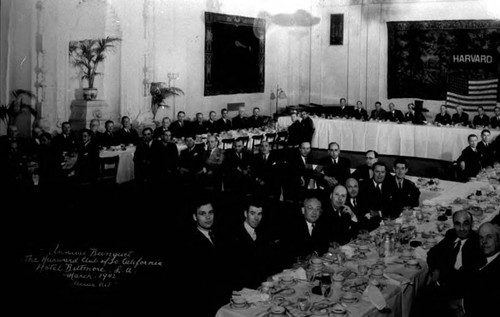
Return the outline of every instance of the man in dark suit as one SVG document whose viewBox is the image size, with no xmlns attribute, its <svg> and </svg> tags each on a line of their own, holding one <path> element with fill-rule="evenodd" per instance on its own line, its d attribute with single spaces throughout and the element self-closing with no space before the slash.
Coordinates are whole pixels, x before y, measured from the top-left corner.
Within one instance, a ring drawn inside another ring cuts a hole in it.
<svg viewBox="0 0 500 317">
<path fill-rule="evenodd" d="M 75 152 L 77 145 L 76 139 L 72 132 L 71 128 L 71 124 L 68 122 L 62 122 L 62 133 L 59 134 L 52 139 L 52 144 L 55 150 L 60 153 L 67 152 Z"/>
<path fill-rule="evenodd" d="M 102 133 L 98 130 L 100 130 L 100 121 L 97 119 L 92 119 L 89 124 L 89 128 L 91 132 L 92 136 L 91 136 L 94 143 L 99 144 L 99 141 Z"/>
<path fill-rule="evenodd" d="M 222 178 L 223 170 L 224 154 L 224 150 L 218 147 L 219 142 L 216 136 L 210 135 L 207 139 L 207 149 L 203 152 L 202 187 L 209 187 L 215 189 L 213 190 L 220 191 L 222 188 Z"/>
<path fill-rule="evenodd" d="M 371 111 L 370 120 L 384 120 L 386 115 L 386 111 L 382 108 L 381 102 L 377 101 L 375 103 L 375 109 Z"/>
<path fill-rule="evenodd" d="M 406 174 L 408 171 L 408 164 L 404 158 L 399 157 L 394 160 L 393 168 L 395 175 L 395 177 L 389 176 L 389 181 L 391 182 L 391 186 L 394 190 L 392 198 L 392 207 L 395 215 L 401 213 L 404 207 L 418 207 L 419 205 L 420 190 L 417 187 L 413 182 L 405 178 Z"/>
<path fill-rule="evenodd" d="M 352 114 L 351 116 L 358 120 L 367 121 L 368 119 L 368 115 L 366 109 L 363 108 L 363 102 L 358 100 L 356 103 L 356 107 L 355 108 L 352 112 Z"/>
<path fill-rule="evenodd" d="M 489 138 L 491 134 L 490 130 L 486 129 L 484 129 L 481 133 L 481 140 L 477 145 L 477 149 L 479 152 L 481 156 L 481 161 L 483 169 L 484 168 L 489 166 L 493 166 L 494 160 L 494 150 Z"/>
<path fill-rule="evenodd" d="M 98 146 L 92 139 L 92 132 L 88 129 L 83 129 L 81 132 L 81 141 L 78 147 L 78 157 L 74 169 L 77 182 L 81 184 L 91 184 L 96 183 L 99 172 L 99 150 Z"/>
<path fill-rule="evenodd" d="M 255 181 L 256 187 L 258 191 L 262 192 L 266 195 L 279 199 L 281 194 L 282 163 L 277 154 L 273 151 L 271 149 L 269 142 L 265 140 L 261 142 L 259 149 L 259 153 L 255 154 L 252 164 L 251 173 L 252 177 Z"/>
<path fill-rule="evenodd" d="M 314 178 L 316 174 L 312 167 L 313 159 L 311 153 L 311 147 L 309 142 L 301 142 L 299 149 L 294 149 L 286 159 L 285 170 L 286 170 L 283 188 L 285 199 L 289 200 L 296 201 L 303 192 L 314 187 Z"/>
<path fill-rule="evenodd" d="M 177 115 L 177 120 L 172 123 L 169 128 L 169 129 L 172 133 L 172 137 L 175 138 L 180 138 L 185 136 L 188 132 L 189 127 L 187 126 L 187 122 L 184 121 L 185 117 L 185 112 L 183 111 L 179 111 Z"/>
<path fill-rule="evenodd" d="M 152 159 L 153 179 L 156 185 L 160 186 L 163 184 L 171 187 L 175 182 L 175 179 L 177 175 L 178 159 L 179 153 L 176 145 L 172 141 L 172 132 L 168 130 L 165 131 L 161 140 L 153 143 L 153 155 Z"/>
<path fill-rule="evenodd" d="M 214 111 L 210 111 L 209 116 L 209 120 L 206 121 L 206 124 L 207 132 L 211 134 L 218 133 L 219 133 L 217 125 L 216 116 L 216 112 Z"/>
<path fill-rule="evenodd" d="M 143 137 L 137 145 L 134 155 L 134 167 L 135 179 L 137 183 L 142 184 L 148 183 L 151 181 L 152 173 L 153 144 L 153 129 L 147 127 L 142 130 Z"/>
<path fill-rule="evenodd" d="M 373 164 L 373 178 L 365 181 L 361 183 L 360 199 L 364 200 L 370 211 L 369 213 L 365 215 L 369 222 L 370 231 L 378 227 L 382 219 L 388 217 L 395 219 L 399 214 L 392 209 L 391 201 L 393 198 L 393 188 L 387 176 L 388 171 L 386 165 L 380 161 Z"/>
<path fill-rule="evenodd" d="M 214 226 L 215 222 L 215 212 L 211 202 L 208 197 L 197 198 L 192 217 L 194 224 L 186 233 L 184 239 L 178 240 L 185 243 L 181 249 L 182 255 L 177 260 L 182 262 L 183 268 L 189 274 L 184 274 L 184 280 L 178 285 L 181 287 L 180 291 L 187 294 L 195 292 L 203 295 L 198 298 L 195 305 L 189 305 L 190 315 L 197 316 L 214 316 L 219 308 L 228 302 L 231 292 L 229 285 L 227 270 L 227 259 L 224 253 L 224 243 L 223 238 Z"/>
<path fill-rule="evenodd" d="M 486 222 L 481 225 L 478 230 L 479 236 L 479 242 L 482 253 L 486 261 L 478 270 L 473 271 L 472 276 L 468 279 L 472 282 L 465 292 L 464 301 L 464 309 L 466 316 L 489 316 L 493 313 L 498 310 L 498 300 L 500 297 L 500 289 L 498 283 L 500 279 L 500 227 L 491 223 Z"/>
<path fill-rule="evenodd" d="M 353 211 L 356 216 L 358 220 L 358 230 L 364 229 L 368 230 L 369 226 L 369 220 L 364 216 L 370 211 L 363 199 L 358 199 L 360 198 L 359 193 L 359 185 L 358 181 L 354 178 L 348 178 L 345 183 L 346 188 L 348 193 L 348 196 L 345 204 Z"/>
<path fill-rule="evenodd" d="M 301 141 L 310 143 L 314 134 L 315 130 L 314 124 L 307 111 L 302 111 L 301 114 L 302 119 L 300 123 L 301 123 L 302 127 L 302 139 Z"/>
<path fill-rule="evenodd" d="M 288 145 L 292 147 L 297 146 L 301 143 L 303 136 L 302 129 L 302 125 L 298 119 L 297 113 L 293 112 L 290 115 L 290 116 L 292 123 L 288 128 L 287 127 L 289 137 L 288 138 Z"/>
<path fill-rule="evenodd" d="M 434 124 L 438 126 L 446 126 L 451 124 L 451 117 L 448 112 L 447 107 L 446 105 L 441 105 L 440 108 L 440 113 L 438 113 L 435 117 Z"/>
<path fill-rule="evenodd" d="M 296 257 L 305 257 L 315 252 L 319 255 L 323 255 L 328 250 L 329 242 L 329 227 L 324 218 L 321 200 L 313 193 L 307 193 L 300 209 L 301 214 L 297 213 L 295 210 L 289 214 L 285 221 L 282 234 L 282 242 L 283 250 L 287 259 L 286 263 L 292 265 Z"/>
<path fill-rule="evenodd" d="M 185 141 L 187 148 L 181 151 L 179 158 L 179 171 L 181 178 L 185 185 L 190 186 L 200 185 L 196 181 L 201 173 L 204 164 L 203 160 L 203 156 L 204 148 L 196 145 L 193 135 L 188 135 L 185 137 Z"/>
<path fill-rule="evenodd" d="M 240 107 L 238 110 L 238 115 L 233 118 L 231 122 L 232 126 L 233 129 L 236 130 L 246 129 L 247 127 L 246 117 L 244 117 L 245 110 L 244 107 Z"/>
<path fill-rule="evenodd" d="M 232 283 L 232 290 L 239 290 L 245 287 L 253 289 L 257 289 L 264 280 L 269 276 L 277 272 L 275 268 L 277 252 L 277 244 L 268 230 L 263 226 L 262 219 L 268 215 L 265 215 L 262 201 L 253 198 L 247 205 L 243 213 L 245 219 L 235 226 L 230 228 L 226 238 L 224 239 L 227 243 L 226 249 L 228 254 L 231 258 L 231 270 L 230 274 Z"/>
<path fill-rule="evenodd" d="M 480 247 L 478 234 L 472 229 L 473 221 L 472 216 L 466 209 L 453 213 L 453 224 L 454 228 L 448 230 L 442 240 L 428 251 L 427 258 L 427 262 L 429 269 L 430 284 L 426 290 L 426 294 L 429 298 L 426 306 L 439 316 L 448 316 L 451 303 L 457 299 L 463 298 L 465 290 L 467 286 L 468 274 L 473 271 L 478 270 L 484 263 L 484 259 Z"/>
<path fill-rule="evenodd" d="M 463 108 L 461 106 L 457 106 L 456 108 L 456 112 L 452 117 L 452 124 L 456 126 L 465 126 L 465 127 L 469 126 L 469 117 L 467 113 L 463 112 Z"/>
<path fill-rule="evenodd" d="M 482 165 L 481 158 L 481 154 L 477 148 L 477 143 L 478 139 L 475 134 L 470 134 L 468 137 L 469 146 L 465 148 L 462 152 L 460 156 L 457 160 L 458 167 L 457 176 L 458 180 L 463 181 L 468 181 L 470 177 L 476 177 L 481 169 Z"/>
<path fill-rule="evenodd" d="M 477 128 L 476 129 L 489 127 L 490 121 L 490 120 L 489 116 L 486 115 L 483 107 L 482 106 L 478 106 L 478 114 L 475 116 L 474 116 L 472 124 L 473 128 Z"/>
<path fill-rule="evenodd" d="M 407 122 L 411 122 L 412 124 L 416 124 L 418 125 L 427 123 L 427 121 L 424 115 L 423 115 L 421 107 L 417 109 L 415 109 L 415 105 L 413 103 L 409 103 L 407 107 L 408 107 L 408 112 L 405 113 L 405 116 L 404 121 Z"/>
<path fill-rule="evenodd" d="M 232 128 L 232 124 L 230 120 L 227 117 L 228 112 L 227 109 L 222 109 L 221 112 L 221 117 L 218 121 L 217 119 L 217 129 L 218 133 L 231 130 Z"/>
<path fill-rule="evenodd" d="M 360 182 L 360 183 L 367 180 L 371 179 L 373 176 L 373 172 L 372 165 L 378 161 L 378 154 L 376 151 L 372 150 L 368 150 L 365 154 L 365 158 L 366 158 L 365 164 L 358 166 L 351 176 Z"/>
<path fill-rule="evenodd" d="M 131 119 L 127 116 L 123 116 L 121 122 L 122 126 L 118 132 L 116 134 L 120 144 L 128 145 L 131 144 L 135 145 L 139 142 L 139 138 L 138 134 L 136 130 L 132 128 L 130 120 Z"/>
<path fill-rule="evenodd" d="M 223 170 L 224 168 L 224 188 L 229 191 L 231 190 L 240 193 L 246 193 L 250 187 L 252 182 L 251 181 L 250 168 L 252 164 L 252 155 L 243 145 L 243 141 L 241 140 L 235 139 L 231 148 L 226 151 L 224 155 Z"/>
<path fill-rule="evenodd" d="M 348 106 L 345 98 L 340 98 L 340 106 L 336 115 L 337 116 L 341 118 L 350 118 L 353 110 L 352 107 Z"/>
<path fill-rule="evenodd" d="M 206 123 L 204 121 L 203 115 L 200 111 L 196 114 L 196 118 L 195 121 L 190 124 L 190 134 L 194 136 L 199 135 L 206 134 L 208 131 Z"/>
<path fill-rule="evenodd" d="M 328 221 L 330 236 L 329 240 L 343 245 L 349 243 L 349 241 L 357 236 L 358 226 L 358 219 L 356 215 L 348 205 L 346 205 L 347 194 L 347 190 L 345 186 L 339 183 L 333 190 L 330 196 L 330 207 L 326 213 L 325 211 L 325 217 Z"/>
<path fill-rule="evenodd" d="M 396 109 L 394 103 L 390 102 L 392 103 L 389 103 L 389 110 L 385 115 L 385 120 L 393 122 L 403 122 L 404 120 L 404 116 L 402 112 L 400 110 Z"/>
<path fill-rule="evenodd" d="M 247 127 L 250 128 L 259 128 L 263 126 L 264 125 L 262 117 L 258 114 L 260 113 L 260 108 L 258 107 L 254 107 L 253 110 L 253 115 L 247 119 Z"/>
<path fill-rule="evenodd" d="M 114 122 L 111 120 L 107 120 L 105 123 L 105 129 L 104 134 L 103 132 L 100 139 L 100 143 L 99 145 L 105 148 L 109 148 L 109 147 L 118 145 L 119 144 L 119 140 L 117 136 L 115 135 L 114 130 Z"/>
<path fill-rule="evenodd" d="M 335 142 L 331 142 L 328 147 L 328 156 L 320 160 L 317 170 L 324 175 L 322 179 L 320 179 L 319 184 L 326 189 L 331 190 L 338 184 L 344 184 L 346 180 L 350 174 L 350 161 L 346 158 L 340 157 L 340 148 L 339 144 Z"/>
<path fill-rule="evenodd" d="M 490 123 L 490 125 L 492 129 L 496 129 L 500 128 L 500 107 L 496 107 L 494 108 L 495 116 L 491 118 Z"/>
<path fill-rule="evenodd" d="M 171 121 L 169 117 L 164 117 L 162 120 L 161 126 L 155 128 L 153 135 L 153 139 L 157 140 L 161 140 L 162 137 L 164 132 L 170 129 Z"/>
</svg>

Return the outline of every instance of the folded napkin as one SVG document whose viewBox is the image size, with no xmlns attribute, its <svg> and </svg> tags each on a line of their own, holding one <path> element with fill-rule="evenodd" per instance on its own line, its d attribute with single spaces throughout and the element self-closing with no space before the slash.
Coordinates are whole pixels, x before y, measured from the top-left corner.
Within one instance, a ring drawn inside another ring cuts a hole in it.
<svg viewBox="0 0 500 317">
<path fill-rule="evenodd" d="M 270 295 L 269 294 L 261 293 L 260 291 L 246 288 L 243 288 L 242 290 L 235 292 L 233 292 L 233 298 L 236 297 L 243 297 L 246 301 L 247 303 L 251 304 L 255 304 L 255 303 L 268 301 L 270 299 Z"/>
<path fill-rule="evenodd" d="M 373 285 L 368 285 L 363 294 L 364 296 L 368 297 L 370 301 L 379 311 L 384 309 L 387 305 L 387 304 L 379 288 Z"/>
<path fill-rule="evenodd" d="M 345 253 L 347 258 L 351 258 L 353 257 L 355 253 L 355 249 L 352 247 L 348 245 L 344 245 L 342 246 L 341 247 L 341 251 Z"/>
<path fill-rule="evenodd" d="M 426 262 L 427 260 L 427 251 L 422 248 L 419 245 L 416 249 L 415 247 L 414 253 L 415 257 L 422 260 Z"/>
<path fill-rule="evenodd" d="M 287 276 L 292 276 L 294 279 L 307 280 L 307 278 L 306 271 L 301 267 L 300 267 L 296 269 L 287 269 L 280 273 L 273 275 L 272 278 L 275 282 L 281 279 L 282 277 Z"/>
<path fill-rule="evenodd" d="M 403 288 L 403 292 L 405 291 L 408 285 L 413 285 L 413 283 L 409 279 L 405 277 L 400 274 L 392 272 L 388 272 L 384 273 L 384 277 L 386 277 L 388 283 L 398 286 L 402 287 Z"/>
</svg>

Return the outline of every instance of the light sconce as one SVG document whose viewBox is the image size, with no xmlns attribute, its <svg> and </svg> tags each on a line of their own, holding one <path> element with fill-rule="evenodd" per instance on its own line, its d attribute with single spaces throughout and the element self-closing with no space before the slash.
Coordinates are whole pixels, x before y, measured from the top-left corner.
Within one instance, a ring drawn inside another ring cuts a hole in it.
<svg viewBox="0 0 500 317">
<path fill-rule="evenodd" d="M 272 100 L 276 100 L 276 108 L 275 110 L 276 114 L 278 113 L 279 99 L 286 99 L 287 97 L 287 96 L 284 90 L 277 85 L 276 92 L 271 92 L 270 99 Z"/>
</svg>

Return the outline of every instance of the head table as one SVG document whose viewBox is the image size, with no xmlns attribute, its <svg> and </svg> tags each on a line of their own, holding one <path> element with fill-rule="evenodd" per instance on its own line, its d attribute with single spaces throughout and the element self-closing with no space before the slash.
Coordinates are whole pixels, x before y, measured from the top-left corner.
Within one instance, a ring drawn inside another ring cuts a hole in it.
<svg viewBox="0 0 500 317">
<path fill-rule="evenodd" d="M 427 250 L 444 237 L 445 232 L 452 227 L 452 212 L 466 208 L 474 214 L 474 223 L 473 228 L 477 230 L 480 224 L 490 220 L 499 212 L 500 188 L 497 180 L 485 176 L 465 183 L 410 177 L 420 188 L 423 197 L 420 207 L 405 210 L 398 219 L 388 221 L 372 232 L 362 234 L 348 244 L 334 249 L 330 248 L 328 253 L 300 260 L 291 268 L 268 279 L 269 290 L 264 294 L 265 289 L 251 290 L 245 289 L 234 293 L 231 301 L 219 309 L 217 317 L 238 317 L 250 316 L 265 317 L 282 316 L 273 313 L 277 306 L 283 307 L 285 312 L 283 316 L 348 316 L 334 311 L 342 306 L 351 316 L 409 316 L 412 303 L 420 289 L 426 284 L 428 270 L 426 262 Z M 312 288 L 322 283 L 314 277 L 327 275 L 332 283 L 329 293 L 324 296 L 312 293 Z M 385 251 L 383 237 L 392 232 L 397 238 L 396 242 L 392 241 L 392 250 Z M 237 299 L 242 297 L 248 302 L 243 306 L 237 304 Z M 447 215 L 447 219 L 439 221 L 438 216 Z M 344 276 L 343 281 L 337 281 L 336 276 Z M 490 173 L 500 172 L 498 167 Z M 383 299 L 376 297 L 377 293 L 382 295 Z"/>
<path fill-rule="evenodd" d="M 460 155 L 463 149 L 468 146 L 467 138 L 469 134 L 476 134 L 480 139 L 481 129 L 472 129 L 463 127 L 424 125 L 414 125 L 410 123 L 400 123 L 381 121 L 362 121 L 351 119 L 328 119 L 312 117 L 315 129 L 311 143 L 312 147 L 326 149 L 331 141 L 339 143 L 342 150 L 363 152 L 369 150 L 374 150 L 382 154 L 436 159 L 448 161 L 456 160 Z M 290 117 L 278 117 L 278 129 L 284 129 L 292 123 Z M 500 131 L 491 129 L 490 141 L 499 135 Z"/>
</svg>

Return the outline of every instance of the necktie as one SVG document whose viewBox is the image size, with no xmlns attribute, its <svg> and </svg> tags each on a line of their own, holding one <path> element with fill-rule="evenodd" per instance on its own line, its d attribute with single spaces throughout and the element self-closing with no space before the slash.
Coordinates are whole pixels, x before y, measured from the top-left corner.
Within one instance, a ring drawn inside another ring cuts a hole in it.
<svg viewBox="0 0 500 317">
<path fill-rule="evenodd" d="M 208 233 L 211 241 L 214 246 L 215 244 L 215 236 L 212 230 L 211 229 Z"/>
<path fill-rule="evenodd" d="M 311 223 L 311 228 L 310 235 L 312 235 L 315 225 L 315 223 Z"/>
<path fill-rule="evenodd" d="M 402 182 L 398 182 L 398 186 L 399 190 L 402 190 Z"/>
<path fill-rule="evenodd" d="M 266 155 L 264 153 L 263 158 L 264 165 L 266 163 L 267 163 Z"/>
<path fill-rule="evenodd" d="M 460 250 L 461 245 L 462 241 L 460 239 L 456 244 L 453 250 L 453 258 L 455 261 L 454 260 L 455 265 L 455 269 L 457 265 L 457 259 L 458 261 L 457 257 Z M 460 263 L 461 265 L 461 260 Z"/>
<path fill-rule="evenodd" d="M 357 206 L 356 198 L 353 198 L 352 201 L 353 207 L 356 208 Z"/>
<path fill-rule="evenodd" d="M 335 158 L 333 161 L 333 166 L 336 166 L 337 164 L 337 162 Z"/>
<path fill-rule="evenodd" d="M 376 186 L 377 190 L 377 193 L 380 195 L 382 195 L 381 186 L 380 188 L 380 184 L 379 182 Z"/>
</svg>

